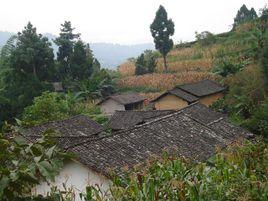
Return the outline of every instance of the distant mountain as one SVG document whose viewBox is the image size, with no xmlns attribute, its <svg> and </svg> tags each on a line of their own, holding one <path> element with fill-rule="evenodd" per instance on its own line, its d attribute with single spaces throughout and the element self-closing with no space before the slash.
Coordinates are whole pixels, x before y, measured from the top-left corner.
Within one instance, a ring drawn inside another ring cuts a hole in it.
<svg viewBox="0 0 268 201">
<path fill-rule="evenodd" d="M 123 62 L 127 59 L 132 57 L 136 57 L 144 51 L 144 50 L 149 49 L 154 49 L 154 45 L 150 43 L 141 44 L 129 45 L 124 45 L 108 43 L 90 43 L 90 46 L 95 56 L 99 61 L 100 62 L 102 67 L 112 69 L 114 69 Z M 6 42 L 14 33 L 0 31 L 0 47 L 4 45 Z M 57 51 L 57 47 L 53 42 L 53 38 L 54 40 L 56 36 L 50 33 L 46 33 L 42 35 L 46 36 L 52 43 L 52 46 L 54 50 L 55 56 Z"/>
</svg>

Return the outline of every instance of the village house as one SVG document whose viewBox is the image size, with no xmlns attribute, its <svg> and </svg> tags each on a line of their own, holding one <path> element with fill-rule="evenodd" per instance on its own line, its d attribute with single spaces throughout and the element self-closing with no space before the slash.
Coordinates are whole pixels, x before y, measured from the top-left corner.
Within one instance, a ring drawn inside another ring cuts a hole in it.
<svg viewBox="0 0 268 201">
<path fill-rule="evenodd" d="M 131 93 L 127 94 L 120 94 L 112 95 L 99 102 L 98 105 L 100 106 L 102 113 L 107 114 L 105 115 L 110 116 L 113 115 L 118 109 L 118 111 L 137 110 L 141 110 L 143 107 L 145 98 L 136 93 Z"/>
<path fill-rule="evenodd" d="M 156 110 L 164 110 L 177 109 L 181 109 L 197 101 L 207 106 L 209 106 L 219 99 L 223 97 L 224 96 L 224 92 L 226 88 L 211 80 L 204 80 L 197 82 L 178 86 L 171 90 L 167 91 L 156 98 L 152 101 Z"/>
<path fill-rule="evenodd" d="M 163 152 L 165 152 L 194 161 L 203 161 L 208 159 L 215 154 L 217 147 L 222 148 L 237 140 L 245 138 L 252 137 L 252 134 L 243 129 L 228 122 L 226 116 L 214 111 L 207 107 L 198 103 L 194 103 L 178 111 L 168 112 L 164 115 L 156 115 L 154 119 L 149 117 L 144 119 L 151 120 L 142 124 L 134 126 L 128 129 L 108 134 L 103 133 L 103 128 L 95 122 L 84 116 L 78 116 L 70 119 L 47 124 L 30 129 L 25 136 L 28 140 L 33 140 L 40 136 L 42 131 L 51 128 L 56 128 L 62 135 L 57 136 L 59 142 L 59 146 L 64 150 L 75 154 L 76 158 L 66 163 L 54 183 L 49 184 L 43 183 L 34 189 L 36 193 L 46 194 L 52 185 L 58 186 L 58 188 L 63 189 L 62 183 L 65 183 L 66 187 L 73 189 L 76 200 L 79 200 L 79 192 L 84 191 L 86 186 L 98 184 L 104 193 L 111 183 L 110 176 L 111 171 L 123 177 L 125 167 L 131 168 L 138 164 L 142 164 L 151 157 L 161 157 Z"/>
</svg>

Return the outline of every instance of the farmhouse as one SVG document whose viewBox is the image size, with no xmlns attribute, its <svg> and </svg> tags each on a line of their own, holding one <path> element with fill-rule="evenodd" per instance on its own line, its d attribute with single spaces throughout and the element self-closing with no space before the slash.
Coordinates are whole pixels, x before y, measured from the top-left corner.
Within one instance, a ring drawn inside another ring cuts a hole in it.
<svg viewBox="0 0 268 201">
<path fill-rule="evenodd" d="M 136 93 L 131 93 L 127 94 L 122 94 L 112 95 L 108 97 L 97 104 L 101 107 L 102 114 L 103 113 L 109 116 L 110 116 L 114 114 L 116 110 L 122 111 L 131 110 L 139 110 L 143 108 L 144 102 L 145 99 L 143 97 Z"/>
<path fill-rule="evenodd" d="M 78 116 L 68 120 L 51 123 L 59 132 L 66 132 L 58 136 L 60 148 L 73 153 L 77 156 L 74 160 L 67 162 L 54 183 L 50 185 L 56 185 L 62 189 L 62 182 L 69 188 L 73 188 L 78 201 L 79 190 L 83 191 L 87 185 L 99 184 L 103 191 L 107 191 L 110 183 L 110 170 L 123 177 L 124 171 L 124 167 L 132 168 L 134 165 L 141 164 L 151 157 L 159 157 L 164 152 L 186 158 L 193 161 L 203 161 L 214 155 L 217 147 L 223 147 L 241 138 L 246 138 L 252 136 L 252 134 L 228 122 L 225 116 L 210 109 L 203 105 L 198 103 L 194 103 L 181 110 L 166 113 L 162 115 L 146 114 L 148 118 L 145 117 L 145 123 L 120 131 L 109 134 L 102 133 L 103 129 L 84 116 Z M 50 128 L 49 124 L 44 125 L 30 129 L 25 137 L 30 140 L 34 140 L 46 127 Z M 35 188 L 36 193 L 45 194 L 50 189 L 48 184 L 43 183 Z M 69 127 L 66 130 L 65 126 Z"/>
<path fill-rule="evenodd" d="M 178 86 L 173 89 L 166 92 L 161 95 L 152 101 L 155 105 L 155 109 L 159 110 L 180 109 L 185 107 L 188 105 L 198 101 L 203 104 L 207 106 L 209 106 L 216 101 L 224 96 L 225 87 L 223 87 L 217 83 L 211 80 L 204 80 L 195 83 L 187 84 Z"/>
</svg>

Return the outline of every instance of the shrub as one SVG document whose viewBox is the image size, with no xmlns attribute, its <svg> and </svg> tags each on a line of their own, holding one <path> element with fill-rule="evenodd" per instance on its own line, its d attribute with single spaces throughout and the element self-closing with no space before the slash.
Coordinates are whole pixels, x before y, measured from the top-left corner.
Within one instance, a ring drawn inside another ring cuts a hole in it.
<svg viewBox="0 0 268 201">
<path fill-rule="evenodd" d="M 48 131 L 42 136 L 33 143 L 26 142 L 23 138 L 15 135 L 13 136 L 5 137 L 0 132 L 0 165 L 1 163 L 0 172 L 0 200 L 6 201 L 15 200 L 35 200 L 30 198 L 26 198 L 24 197 L 29 196 L 33 187 L 43 181 L 50 182 L 48 181 L 53 181 L 55 176 L 59 173 L 59 169 L 63 166 L 63 160 L 68 156 L 59 150 L 56 146 L 54 141 L 52 137 L 53 133 Z"/>
<path fill-rule="evenodd" d="M 266 99 L 262 105 L 254 111 L 254 112 L 251 118 L 244 123 L 245 126 L 249 128 L 249 129 L 255 133 L 258 133 L 264 136 L 264 137 L 268 137 L 268 98 L 266 98 Z"/>
</svg>

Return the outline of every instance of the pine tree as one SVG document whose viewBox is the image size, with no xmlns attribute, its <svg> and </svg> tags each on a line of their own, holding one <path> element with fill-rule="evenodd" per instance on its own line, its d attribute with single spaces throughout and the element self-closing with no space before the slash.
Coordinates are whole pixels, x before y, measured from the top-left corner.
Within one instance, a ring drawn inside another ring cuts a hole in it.
<svg viewBox="0 0 268 201">
<path fill-rule="evenodd" d="M 65 21 L 64 24 L 61 24 L 62 28 L 60 30 L 60 36 L 55 39 L 55 44 L 58 45 L 59 48 L 57 54 L 57 60 L 59 63 L 59 75 L 61 79 L 66 79 L 66 77 L 70 76 L 71 69 L 70 71 L 71 63 L 71 56 L 73 52 L 74 45 L 76 41 L 76 39 L 79 39 L 80 34 L 74 34 L 73 32 L 75 28 L 72 27 L 70 21 Z"/>
<path fill-rule="evenodd" d="M 164 7 L 160 5 L 160 6 L 157 12 L 154 20 L 150 27 L 151 33 L 154 39 L 155 47 L 162 54 L 164 61 L 164 65 L 166 73 L 167 71 L 167 64 L 166 57 L 169 51 L 172 49 L 173 45 L 173 40 L 169 37 L 173 35 L 174 35 L 174 24 L 172 20 L 168 18 L 167 13 Z"/>
<path fill-rule="evenodd" d="M 22 74 L 32 74 L 42 81 L 49 80 L 49 72 L 54 66 L 54 58 L 53 49 L 51 48 L 51 44 L 45 36 L 44 38 L 41 34 L 37 34 L 36 29 L 33 25 L 29 22 L 25 28 L 21 33 L 18 33 L 16 45 L 14 48 L 14 51 L 12 51 L 10 61 L 10 67 L 14 69 L 14 72 L 23 76 Z"/>
</svg>

